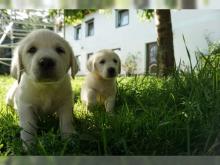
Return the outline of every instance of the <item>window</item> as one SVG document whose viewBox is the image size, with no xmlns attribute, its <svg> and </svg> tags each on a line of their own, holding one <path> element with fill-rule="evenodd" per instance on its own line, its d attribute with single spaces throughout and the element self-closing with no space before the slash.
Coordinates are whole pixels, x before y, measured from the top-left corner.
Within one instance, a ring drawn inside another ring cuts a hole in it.
<svg viewBox="0 0 220 165">
<path fill-rule="evenodd" d="M 80 63 L 80 55 L 78 55 L 74 56 L 76 57 L 76 61 L 78 65 L 79 71 L 81 70 Z"/>
<path fill-rule="evenodd" d="M 129 10 L 120 10 L 116 11 L 116 27 L 120 27 L 123 26 L 128 25 L 129 21 Z"/>
<path fill-rule="evenodd" d="M 153 43 L 148 43 L 146 44 L 147 52 L 147 72 L 151 74 L 156 74 L 157 72 L 157 51 L 158 49 L 157 42 L 151 42 Z"/>
<path fill-rule="evenodd" d="M 77 40 L 81 39 L 81 25 L 79 25 L 75 27 L 75 40 Z"/>
<path fill-rule="evenodd" d="M 93 36 L 94 34 L 94 19 L 87 21 L 86 24 L 86 36 Z"/>
<path fill-rule="evenodd" d="M 94 54 L 92 53 L 88 53 L 87 56 L 87 60 L 89 60 L 89 58 Z"/>
</svg>

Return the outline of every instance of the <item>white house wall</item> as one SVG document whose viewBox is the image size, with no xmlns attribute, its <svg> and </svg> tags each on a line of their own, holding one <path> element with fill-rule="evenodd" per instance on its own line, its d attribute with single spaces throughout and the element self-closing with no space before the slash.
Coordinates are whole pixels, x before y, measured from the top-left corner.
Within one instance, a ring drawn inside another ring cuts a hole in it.
<svg viewBox="0 0 220 165">
<path fill-rule="evenodd" d="M 189 61 L 183 40 L 183 34 L 185 37 L 187 46 L 189 49 L 192 59 L 192 64 L 195 65 L 196 61 L 195 52 L 199 50 L 198 49 L 204 52 L 206 52 L 208 46 L 207 42 L 205 38 L 207 35 L 213 41 L 215 41 L 220 40 L 220 22 L 218 21 L 220 17 L 220 10 L 182 10 L 178 11 L 172 11 L 173 37 L 174 35 L 174 50 L 176 63 L 178 64 L 180 60 L 185 62 L 185 64 L 189 65 Z"/>
<path fill-rule="evenodd" d="M 114 10 L 110 11 L 107 13 L 101 14 L 97 12 L 86 17 L 81 26 L 81 33 L 82 35 L 80 40 L 74 40 L 74 26 L 66 26 L 65 33 L 65 37 L 70 43 L 73 48 L 75 55 L 80 55 L 80 65 L 81 71 L 77 74 L 83 75 L 87 72 L 86 65 L 87 58 L 87 54 L 93 52 L 93 53 L 101 49 L 112 49 L 119 48 L 122 50 L 118 52 L 123 64 L 129 53 L 137 54 L 139 51 L 140 55 L 138 57 L 138 65 L 137 74 L 144 74 L 146 71 L 146 43 L 155 42 L 157 37 L 154 20 L 150 21 L 142 21 L 138 18 L 137 14 L 137 10 L 130 9 L 129 12 L 129 24 L 125 26 L 116 28 L 116 14 Z M 174 48 L 176 63 L 178 64 L 180 60 L 184 61 L 188 64 L 188 59 L 182 37 L 182 34 L 184 34 L 188 46 L 193 57 L 193 64 L 195 64 L 195 59 L 194 52 L 199 48 L 204 51 L 207 47 L 207 44 L 205 40 L 205 35 L 209 33 L 212 40 L 220 40 L 220 10 L 177 10 L 171 12 L 173 29 L 174 37 Z M 94 36 L 85 37 L 85 21 L 92 19 L 94 17 Z"/>
</svg>

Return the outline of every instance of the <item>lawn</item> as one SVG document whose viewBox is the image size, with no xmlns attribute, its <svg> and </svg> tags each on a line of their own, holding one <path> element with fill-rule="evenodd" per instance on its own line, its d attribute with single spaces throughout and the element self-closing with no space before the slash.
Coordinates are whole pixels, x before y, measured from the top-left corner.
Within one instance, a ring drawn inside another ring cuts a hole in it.
<svg viewBox="0 0 220 165">
<path fill-rule="evenodd" d="M 74 124 L 77 134 L 67 141 L 60 140 L 60 137 L 57 120 L 48 118 L 45 122 L 41 124 L 41 128 L 36 139 L 37 143 L 27 154 L 22 150 L 22 144 L 19 135 L 18 116 L 14 110 L 6 106 L 4 101 L 6 92 L 14 80 L 7 76 L 0 76 L 0 155 L 100 155 L 205 155 L 210 154 L 209 150 L 220 130 L 220 78 L 219 64 L 214 66 L 207 62 L 202 66 L 198 66 L 189 72 L 177 71 L 171 76 L 166 78 L 161 78 L 150 76 L 120 77 L 117 81 L 118 85 L 118 92 L 115 109 L 113 115 L 106 113 L 103 106 L 97 106 L 91 113 L 87 113 L 79 98 L 80 92 L 80 87 L 84 78 L 78 77 L 72 81 L 72 84 L 75 95 L 75 100 L 73 116 L 74 116 Z"/>
</svg>

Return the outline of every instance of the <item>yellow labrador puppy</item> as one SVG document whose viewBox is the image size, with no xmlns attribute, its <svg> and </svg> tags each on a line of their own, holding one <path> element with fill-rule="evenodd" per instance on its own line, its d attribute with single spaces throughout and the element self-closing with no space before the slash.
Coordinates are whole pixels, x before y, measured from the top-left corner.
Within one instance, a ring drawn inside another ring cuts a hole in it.
<svg viewBox="0 0 220 165">
<path fill-rule="evenodd" d="M 115 104 L 116 90 L 116 76 L 120 73 L 121 69 L 121 63 L 118 55 L 111 50 L 104 49 L 99 51 L 91 57 L 90 58 L 87 63 L 87 68 L 89 72 L 89 73 L 86 77 L 85 82 L 82 87 L 81 92 L 81 99 L 86 105 L 88 110 L 90 106 L 94 106 L 97 102 L 100 103 L 104 104 L 107 112 L 111 112 L 113 109 Z"/>
<path fill-rule="evenodd" d="M 55 33 L 51 31 L 42 29 L 31 32 L 23 39 L 15 50 L 14 56 L 12 60 L 11 75 L 18 80 L 16 81 L 9 91 L 6 100 L 7 104 L 13 105 L 18 112 L 20 125 L 22 127 L 21 134 L 21 138 L 24 142 L 25 146 L 33 143 L 34 137 L 36 134 L 38 126 L 37 124 L 38 115 L 51 114 L 56 112 L 59 118 L 60 128 L 63 138 L 67 137 L 74 132 L 73 124 L 72 111 L 73 106 L 72 103 L 73 97 L 71 87 L 70 77 L 67 70 L 71 69 L 71 74 L 73 79 L 78 70 L 78 67 L 71 48 L 65 40 Z"/>
</svg>

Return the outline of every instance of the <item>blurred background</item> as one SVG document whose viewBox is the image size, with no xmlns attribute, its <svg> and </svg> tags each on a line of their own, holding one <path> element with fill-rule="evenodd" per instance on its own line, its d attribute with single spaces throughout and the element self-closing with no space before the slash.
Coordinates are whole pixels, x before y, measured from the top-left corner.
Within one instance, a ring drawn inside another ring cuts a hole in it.
<svg viewBox="0 0 220 165">
<path fill-rule="evenodd" d="M 19 41 L 23 38 L 30 32 L 35 29 L 41 29 L 43 28 L 55 31 L 58 34 L 63 37 L 64 32 L 63 34 L 64 19 L 63 10 L 51 10 L 53 9 L 48 10 L 38 9 L 39 10 L 33 9 L 29 9 L 25 10 L 19 9 L 0 9 L 0 64 L 0 74 L 5 73 L 9 73 L 9 68 L 11 60 L 13 50 L 16 46 Z"/>
<path fill-rule="evenodd" d="M 190 9 L 188 8 L 197 9 L 201 9 L 205 8 L 210 9 L 215 9 L 219 8 L 220 1 L 218 0 L 127 0 L 129 1 L 123 0 L 104 0 L 106 1 L 100 0 L 50 0 L 44 1 L 46 0 L 31 0 L 33 1 L 25 0 L 0 0 L 0 8 L 30 8 L 28 9 L 37 8 L 66 8 L 64 9 L 73 8 L 124 8 L 128 8 L 132 7 L 137 8 L 179 8 Z"/>
<path fill-rule="evenodd" d="M 86 67 L 87 60 L 96 52 L 104 48 L 111 49 L 120 56 L 122 64 L 122 70 L 121 74 L 125 75 L 140 74 L 156 74 L 159 62 L 158 58 L 159 47 L 161 38 L 165 37 L 166 43 L 163 50 L 171 50 L 171 52 L 167 53 L 168 57 L 172 62 L 172 66 L 175 64 L 184 67 L 190 65 L 183 40 L 183 34 L 191 54 L 191 62 L 193 66 L 197 63 L 197 59 L 200 58 L 199 51 L 206 55 L 210 54 L 208 50 L 218 50 L 220 43 L 220 24 L 219 20 L 220 14 L 220 10 L 183 10 L 169 9 L 165 10 L 137 9 L 129 9 L 49 9 L 0 9 L 0 74 L 8 74 L 10 70 L 10 66 L 12 53 L 18 42 L 30 32 L 36 29 L 40 29 L 45 28 L 53 31 L 68 41 L 74 51 L 79 67 L 78 75 L 84 76 L 88 71 Z M 166 27 L 163 31 L 158 31 L 159 27 Z M 168 32 L 163 34 L 164 30 Z M 166 35 L 171 33 L 172 36 Z M 165 26 L 171 24 L 173 26 Z M 168 44 L 171 49 L 168 49 Z"/>
</svg>

